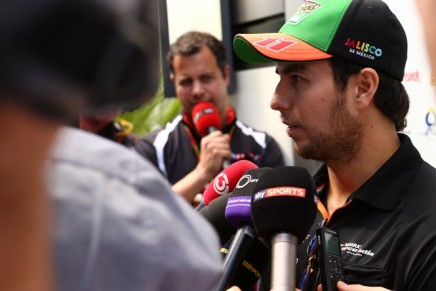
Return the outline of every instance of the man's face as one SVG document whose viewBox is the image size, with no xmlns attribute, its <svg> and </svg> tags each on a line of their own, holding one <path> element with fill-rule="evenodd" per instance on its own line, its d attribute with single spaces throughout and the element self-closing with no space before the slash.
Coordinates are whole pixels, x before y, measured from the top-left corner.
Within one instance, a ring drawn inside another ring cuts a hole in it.
<svg viewBox="0 0 436 291">
<path fill-rule="evenodd" d="M 229 68 L 227 65 L 224 76 L 218 65 L 216 59 L 210 49 L 204 46 L 199 52 L 191 56 L 186 56 L 176 55 L 173 60 L 174 73 L 171 77 L 174 83 L 177 95 L 183 107 L 184 112 L 191 114 L 193 107 L 198 103 L 204 101 L 212 102 L 217 108 L 224 123 L 227 113 L 228 101 L 227 88 L 229 84 Z"/>
<path fill-rule="evenodd" d="M 271 102 L 271 108 L 280 112 L 282 121 L 287 127 L 286 132 L 294 141 L 294 146 L 297 153 L 304 158 L 319 160 L 326 162 L 345 163 L 353 159 L 359 148 L 362 131 L 362 126 L 358 118 L 358 113 L 350 104 L 349 99 L 353 98 L 353 91 L 347 86 L 343 93 L 337 89 L 334 83 L 332 70 L 328 61 L 320 61 L 295 64 L 278 64 L 277 69 L 280 78 Z"/>
<path fill-rule="evenodd" d="M 432 67 L 434 73 L 436 73 L 436 19 L 435 15 L 436 11 L 436 0 L 416 0 L 417 6 L 422 19 L 424 34 L 426 39 L 427 47 Z"/>
</svg>

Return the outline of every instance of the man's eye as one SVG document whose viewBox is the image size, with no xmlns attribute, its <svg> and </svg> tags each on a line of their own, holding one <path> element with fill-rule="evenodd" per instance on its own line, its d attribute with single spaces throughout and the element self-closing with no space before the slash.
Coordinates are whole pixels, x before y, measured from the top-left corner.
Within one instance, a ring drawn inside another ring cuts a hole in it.
<svg viewBox="0 0 436 291">
<path fill-rule="evenodd" d="M 206 75 L 207 76 L 202 76 L 202 81 L 204 82 L 208 82 L 212 80 L 214 78 L 212 76 Z"/>
<path fill-rule="evenodd" d="M 186 87 L 186 86 L 190 86 L 192 82 L 190 81 L 192 80 L 181 80 L 179 83 L 180 85 Z"/>
<path fill-rule="evenodd" d="M 300 82 L 302 79 L 300 76 L 296 75 L 292 75 L 291 77 L 294 82 Z"/>
</svg>

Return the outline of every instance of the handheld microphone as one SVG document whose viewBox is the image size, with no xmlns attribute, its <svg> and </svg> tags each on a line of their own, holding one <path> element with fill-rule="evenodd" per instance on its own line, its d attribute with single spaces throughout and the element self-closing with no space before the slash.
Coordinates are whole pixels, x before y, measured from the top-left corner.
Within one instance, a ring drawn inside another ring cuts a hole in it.
<svg viewBox="0 0 436 291">
<path fill-rule="evenodd" d="M 237 270 L 235 275 L 231 281 L 230 279 L 228 286 L 238 286 L 242 290 L 251 290 L 254 285 L 261 277 L 269 263 L 270 257 L 270 248 L 263 242 L 257 237 L 255 237 L 246 255 L 242 260 L 242 262 Z M 220 251 L 225 255 L 230 251 L 225 247 L 222 247 Z"/>
<path fill-rule="evenodd" d="M 217 232 L 219 236 L 221 244 L 222 245 L 229 241 L 231 237 L 235 234 L 236 228 L 226 219 L 225 214 L 228 199 L 231 193 L 237 185 L 239 181 L 246 171 L 250 169 L 255 169 L 258 167 L 253 163 L 246 160 L 241 160 L 231 165 L 220 173 L 216 177 L 208 186 L 204 192 L 203 196 L 204 206 L 202 207 L 197 207 L 198 211 L 214 228 Z M 220 190 L 218 191 L 214 190 L 214 185 L 217 178 L 218 178 L 217 184 L 221 185 Z M 225 173 L 226 180 L 221 173 Z M 225 181 L 219 181 L 222 177 Z"/>
<path fill-rule="evenodd" d="M 200 135 L 205 136 L 220 129 L 221 125 L 221 120 L 218 111 L 216 107 L 213 103 L 209 102 L 200 102 L 193 108 L 192 113 L 192 118 L 194 125 L 196 129 L 200 134 Z"/>
<path fill-rule="evenodd" d="M 247 170 L 238 182 L 234 190 L 229 196 L 225 210 L 225 216 L 228 222 L 234 226 L 237 230 L 224 261 L 224 272 L 216 290 L 222 291 L 230 287 L 230 283 L 233 279 L 243 259 L 250 247 L 255 236 L 255 232 L 252 225 L 251 210 L 251 197 L 254 193 L 254 187 L 260 177 L 271 169 L 269 168 L 259 168 Z"/>
<path fill-rule="evenodd" d="M 227 201 L 240 180 L 249 169 L 257 169 L 257 165 L 247 160 L 240 160 L 231 165 L 216 176 L 212 182 L 207 187 L 204 192 L 203 197 L 204 207 L 197 207 L 198 211 L 214 228 L 218 234 L 222 245 L 229 241 L 231 237 L 235 234 L 236 226 L 232 225 L 226 218 L 225 216 Z M 217 187 L 213 186 L 217 183 Z"/>
<path fill-rule="evenodd" d="M 219 130 L 221 127 L 221 121 L 220 116 L 216 107 L 213 103 L 209 102 L 200 102 L 193 108 L 192 113 L 192 118 L 195 128 L 199 132 L 201 136 L 205 136 Z M 229 160 L 223 160 L 222 165 L 223 170 L 229 166 Z"/>
<path fill-rule="evenodd" d="M 220 196 L 226 195 L 233 191 L 239 180 L 243 175 L 246 170 L 257 168 L 257 165 L 247 160 L 239 160 L 223 170 L 210 182 L 206 188 L 203 193 L 203 204 L 207 205 L 213 200 Z"/>
<path fill-rule="evenodd" d="M 316 190 L 314 182 L 307 169 L 300 167 L 290 167 L 286 166 L 272 169 L 260 177 L 254 189 L 255 193 L 252 197 L 251 204 L 252 218 L 257 233 L 266 240 L 271 240 L 272 254 L 271 290 L 280 291 L 295 291 L 296 246 L 303 241 L 310 229 L 315 219 L 317 210 L 316 195 Z"/>
</svg>

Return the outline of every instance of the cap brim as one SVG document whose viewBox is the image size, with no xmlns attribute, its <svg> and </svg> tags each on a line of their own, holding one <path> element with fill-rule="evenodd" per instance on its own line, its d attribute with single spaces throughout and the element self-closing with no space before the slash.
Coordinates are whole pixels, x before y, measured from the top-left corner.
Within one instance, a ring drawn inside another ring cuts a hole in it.
<svg viewBox="0 0 436 291">
<path fill-rule="evenodd" d="M 233 44 L 236 55 L 244 61 L 250 63 L 263 63 L 275 61 L 276 62 L 295 62 L 321 60 L 331 58 L 331 55 L 312 46 L 288 34 L 280 33 L 267 33 L 265 34 L 237 34 L 234 38 Z"/>
</svg>

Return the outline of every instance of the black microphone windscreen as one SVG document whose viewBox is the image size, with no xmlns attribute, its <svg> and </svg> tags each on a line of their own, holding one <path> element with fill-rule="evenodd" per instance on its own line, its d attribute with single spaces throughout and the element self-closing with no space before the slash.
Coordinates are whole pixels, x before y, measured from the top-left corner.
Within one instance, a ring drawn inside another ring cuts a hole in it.
<svg viewBox="0 0 436 291">
<path fill-rule="evenodd" d="M 199 212 L 214 228 L 218 234 L 222 246 L 229 241 L 231 237 L 235 234 L 236 230 L 234 226 L 227 221 L 225 217 L 225 211 L 229 195 L 225 195 L 217 198 L 212 201 L 206 206 L 202 208 Z"/>
<path fill-rule="evenodd" d="M 313 180 L 307 169 L 300 167 L 292 167 L 286 166 L 272 169 L 260 177 L 255 187 L 255 193 L 252 197 L 252 202 L 251 207 L 253 222 L 256 230 L 259 235 L 266 239 L 271 238 L 274 234 L 282 232 L 287 232 L 296 236 L 301 243 L 306 236 L 315 219 L 317 211 L 317 203 L 316 188 Z"/>
<path fill-rule="evenodd" d="M 243 259 L 243 260 L 233 279 L 229 285 L 232 286 L 238 286 L 242 290 L 252 290 L 253 285 L 260 279 L 266 268 L 268 266 L 271 255 L 271 251 L 269 247 L 258 238 L 255 238 L 252 243 L 248 252 Z"/>
</svg>

